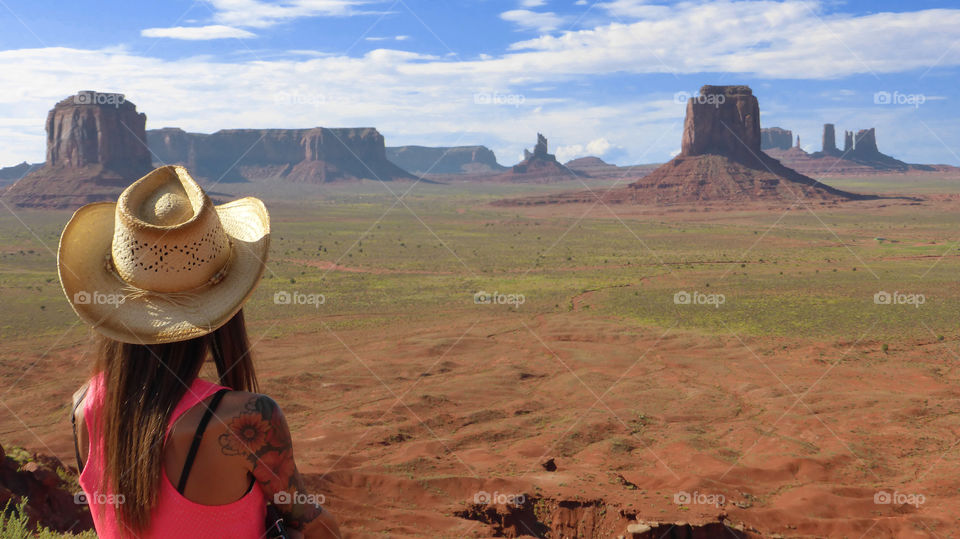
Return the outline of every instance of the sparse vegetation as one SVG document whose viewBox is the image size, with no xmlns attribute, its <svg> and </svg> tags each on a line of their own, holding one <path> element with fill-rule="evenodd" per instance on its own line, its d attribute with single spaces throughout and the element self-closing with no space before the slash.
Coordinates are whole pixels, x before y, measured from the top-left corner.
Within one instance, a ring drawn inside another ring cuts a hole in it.
<svg viewBox="0 0 960 539">
<path fill-rule="evenodd" d="M 0 539 L 96 539 L 97 535 L 94 531 L 90 531 L 77 534 L 56 532 L 44 527 L 35 530 L 31 527 L 26 514 L 27 499 L 22 497 L 18 503 L 14 504 L 12 498 L 0 512 Z"/>
</svg>

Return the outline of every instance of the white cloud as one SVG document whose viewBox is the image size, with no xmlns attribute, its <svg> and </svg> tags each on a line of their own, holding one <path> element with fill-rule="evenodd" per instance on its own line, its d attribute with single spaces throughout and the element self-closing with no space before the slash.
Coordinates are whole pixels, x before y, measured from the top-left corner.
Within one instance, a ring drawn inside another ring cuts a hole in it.
<svg viewBox="0 0 960 539">
<path fill-rule="evenodd" d="M 623 156 L 625 148 L 618 146 L 611 143 L 603 137 L 589 141 L 586 145 L 578 144 L 563 146 L 557 148 L 555 154 L 558 160 L 563 163 L 577 158 L 590 156 L 595 157 L 599 157 L 605 160 L 610 160 Z"/>
<path fill-rule="evenodd" d="M 769 78 L 832 78 L 861 73 L 889 73 L 927 67 L 939 61 L 939 65 L 957 65 L 960 61 L 960 47 L 951 47 L 960 37 L 960 9 L 938 9 L 898 13 L 879 13 L 859 16 L 839 14 L 825 15 L 816 3 L 792 0 L 777 2 L 766 0 L 733 1 L 719 0 L 664 6 L 651 6 L 633 1 L 622 0 L 604 5 L 620 15 L 627 16 L 637 9 L 653 9 L 640 20 L 607 24 L 591 29 L 541 37 L 513 44 L 511 50 L 522 53 L 503 60 L 518 64 L 527 63 L 549 69 L 561 69 L 568 73 L 589 73 L 623 71 L 635 73 L 675 73 L 727 72 L 751 74 Z"/>
<path fill-rule="evenodd" d="M 186 40 L 208 40 L 230 38 L 252 38 L 257 36 L 249 31 L 222 25 L 207 25 L 209 26 L 187 27 L 150 28 L 141 30 L 141 36 L 151 38 L 166 38 Z"/>
<path fill-rule="evenodd" d="M 381 36 L 368 36 L 364 38 L 367 41 L 375 42 L 382 41 L 387 41 L 391 40 L 400 41 L 405 41 L 411 38 L 410 36 L 404 35 L 398 35 L 393 37 Z"/>
<path fill-rule="evenodd" d="M 520 6 L 525 8 L 529 8 L 540 7 L 546 4 L 546 0 L 520 0 Z"/>
<path fill-rule="evenodd" d="M 358 8 L 375 2 L 371 0 L 290 0 L 280 3 L 269 2 L 261 0 L 206 0 L 215 10 L 214 19 L 226 25 L 262 28 L 299 18 L 325 16 L 347 16 L 370 12 Z"/>
<path fill-rule="evenodd" d="M 732 71 L 727 81 L 738 82 L 736 74 L 752 74 L 771 79 L 831 78 L 863 73 L 865 64 L 878 73 L 897 73 L 931 66 L 960 66 L 960 47 L 949 47 L 960 38 L 960 10 L 939 10 L 858 16 L 842 15 L 822 16 L 830 28 L 824 30 L 817 16 L 795 2 L 709 0 L 698 4 L 697 10 L 673 8 L 669 17 L 600 27 L 527 41 L 504 54 L 480 54 L 470 60 L 382 48 L 357 57 L 296 51 L 255 61 L 234 61 L 218 57 L 195 57 L 173 60 L 135 54 L 125 49 L 86 50 L 63 48 L 0 50 L 0 118 L 5 118 L 0 135 L 0 165 L 43 159 L 43 120 L 53 103 L 82 89 L 125 93 L 148 117 L 148 127 L 177 126 L 201 132 L 243 127 L 377 126 L 392 144 L 417 143 L 446 132 L 452 145 L 462 133 L 470 143 L 482 142 L 512 155 L 531 145 L 538 130 L 555 140 L 582 144 L 585 153 L 593 140 L 628 141 L 626 163 L 663 161 L 679 142 L 684 108 L 673 102 L 673 92 L 615 98 L 572 97 L 561 90 L 568 84 L 590 83 L 590 77 L 621 73 L 679 72 L 692 73 Z M 869 118 L 895 109 L 878 110 L 867 95 L 861 104 L 851 104 L 845 117 L 832 116 L 813 120 L 865 127 L 884 125 Z M 765 115 L 792 129 L 799 116 L 790 109 L 782 117 L 767 115 L 778 106 L 757 87 Z M 482 92 L 524 96 L 523 101 L 506 99 L 502 105 L 478 103 L 475 95 Z M 949 144 L 956 140 L 949 129 L 937 132 Z M 855 49 L 858 58 L 852 57 L 838 37 Z M 809 110 L 824 106 L 824 100 L 811 100 Z M 767 44 L 754 47 L 755 38 Z"/>
<path fill-rule="evenodd" d="M 567 21 L 567 18 L 556 14 L 552 12 L 537 12 L 525 9 L 518 9 L 504 12 L 500 14 L 501 19 L 514 23 L 524 29 L 534 30 L 540 32 L 549 32 L 557 29 Z"/>
</svg>

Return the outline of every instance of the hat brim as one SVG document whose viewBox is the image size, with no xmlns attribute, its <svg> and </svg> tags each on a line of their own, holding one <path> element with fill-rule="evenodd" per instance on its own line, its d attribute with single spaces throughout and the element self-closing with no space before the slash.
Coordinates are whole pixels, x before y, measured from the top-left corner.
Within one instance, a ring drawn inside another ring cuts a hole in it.
<svg viewBox="0 0 960 539">
<path fill-rule="evenodd" d="M 269 247 L 270 228 L 268 211 L 259 199 L 249 197 L 215 207 L 222 225 L 232 242 L 232 253 L 224 278 L 219 282 L 169 299 L 159 295 L 130 295 L 123 280 L 108 267 L 115 222 L 116 203 L 99 203 L 89 204 L 77 210 L 63 231 L 58 249 L 58 272 L 63 289 L 73 309 L 82 320 L 103 335 L 121 342 L 139 344 L 154 344 L 183 341 L 206 335 L 229 321 L 242 307 L 252 294 L 263 275 Z"/>
</svg>

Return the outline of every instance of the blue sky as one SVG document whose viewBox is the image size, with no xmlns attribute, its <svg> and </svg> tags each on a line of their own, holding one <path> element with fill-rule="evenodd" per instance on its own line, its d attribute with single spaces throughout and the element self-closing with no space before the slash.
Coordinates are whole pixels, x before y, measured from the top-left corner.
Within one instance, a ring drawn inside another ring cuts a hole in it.
<svg viewBox="0 0 960 539">
<path fill-rule="evenodd" d="M 760 99 L 762 125 L 792 128 L 808 151 L 818 150 L 822 123 L 836 123 L 839 131 L 876 127 L 881 150 L 911 162 L 960 164 L 960 89 L 960 5 L 946 1 L 701 0 L 675 3 L 655 0 L 285 0 L 219 0 L 144 2 L 49 3 L 32 0 L 0 0 L 0 166 L 44 159 L 44 117 L 55 101 L 83 89 L 122 93 L 148 116 L 148 129 L 171 126 L 202 132 L 245 127 L 377 126 L 391 145 L 488 145 L 503 164 L 513 164 L 542 130 L 561 160 L 593 154 L 619 164 L 662 162 L 679 150 L 684 107 L 676 97 L 695 92 L 702 84 L 749 84 Z M 888 92 L 894 104 L 876 103 L 877 92 Z"/>
</svg>

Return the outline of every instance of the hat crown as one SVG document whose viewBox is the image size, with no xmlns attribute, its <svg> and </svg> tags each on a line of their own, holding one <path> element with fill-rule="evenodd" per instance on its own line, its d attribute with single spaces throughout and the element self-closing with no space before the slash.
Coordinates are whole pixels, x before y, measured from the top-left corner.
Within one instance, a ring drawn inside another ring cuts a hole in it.
<svg viewBox="0 0 960 539">
<path fill-rule="evenodd" d="M 184 223 L 194 215 L 193 209 L 188 198 L 185 194 L 170 192 L 160 193 L 150 198 L 154 201 L 144 205 L 145 214 L 141 218 L 148 223 L 160 226 L 171 226 Z"/>
<path fill-rule="evenodd" d="M 230 242 L 210 199 L 183 167 L 162 167 L 134 183 L 121 194 L 116 207 L 115 227 L 111 251 L 113 265 L 121 279 L 134 287 L 155 292 L 183 292 L 201 287 L 223 271 L 230 258 Z"/>
</svg>

